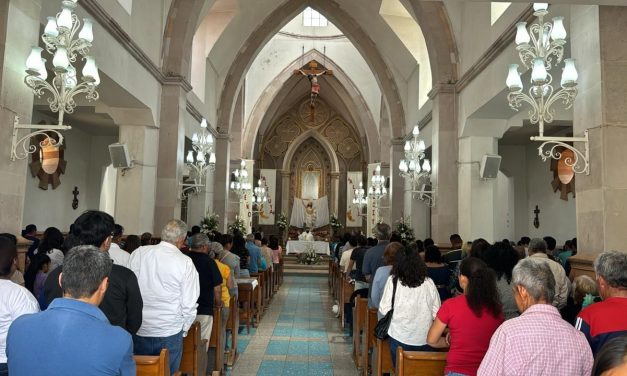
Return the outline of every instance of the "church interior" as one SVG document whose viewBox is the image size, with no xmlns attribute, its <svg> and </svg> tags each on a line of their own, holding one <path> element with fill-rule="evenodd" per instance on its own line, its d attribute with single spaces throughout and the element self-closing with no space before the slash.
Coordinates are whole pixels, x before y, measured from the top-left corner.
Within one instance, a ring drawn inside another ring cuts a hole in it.
<svg viewBox="0 0 627 376">
<path fill-rule="evenodd" d="M 86 210 L 100 210 L 113 216 L 127 234 L 158 233 L 174 217 L 191 226 L 211 222 L 212 230 L 225 234 L 234 228 L 279 236 L 282 245 L 291 240 L 295 251 L 299 240 L 333 243 L 343 233 L 361 233 L 370 238 L 378 223 L 410 229 L 414 239 L 428 239 L 448 250 L 452 233 L 467 241 L 554 237 L 559 247 L 576 237 L 578 253 L 570 258 L 571 276 L 594 275 L 593 261 L 602 251 L 627 251 L 627 158 L 620 156 L 627 141 L 627 5 L 624 0 L 554 0 L 549 4 L 524 1 L 434 0 L 7 0 L 0 2 L 0 192 L 0 232 L 18 234 L 30 223 L 42 230 L 54 226 L 67 233 L 75 219 Z M 274 326 L 261 325 L 241 338 L 242 359 L 228 374 L 271 374 L 280 361 L 284 374 L 296 374 L 302 365 L 311 374 L 357 375 L 348 344 L 338 344 L 323 318 L 334 301 L 334 267 L 329 268 L 329 287 L 314 277 L 287 276 L 291 290 L 279 292 L 265 316 Z M 289 327 L 280 325 L 292 301 L 292 315 L 311 309 L 306 324 L 328 329 L 330 345 L 309 346 L 308 355 L 290 365 L 291 346 L 275 353 L 266 351 L 274 340 L 259 340 Z M 308 363 L 321 361 L 331 368 L 306 368 Z M 332 320 L 337 337 L 347 333 Z M 256 352 L 255 341 L 262 341 L 264 351 Z"/>
</svg>

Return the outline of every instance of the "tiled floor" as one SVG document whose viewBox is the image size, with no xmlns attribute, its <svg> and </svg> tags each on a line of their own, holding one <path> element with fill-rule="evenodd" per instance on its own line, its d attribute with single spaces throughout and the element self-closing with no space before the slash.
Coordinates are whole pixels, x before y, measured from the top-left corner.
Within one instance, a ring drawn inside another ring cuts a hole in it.
<svg viewBox="0 0 627 376">
<path fill-rule="evenodd" d="M 338 319 L 331 313 L 332 299 L 329 293 L 326 276 L 286 276 L 284 283 L 266 311 L 257 329 L 252 329 L 248 335 L 245 329 L 238 338 L 240 353 L 240 357 L 229 374 L 235 376 L 257 375 L 264 376 L 298 375 L 299 376 L 316 375 L 357 376 L 358 372 L 351 358 L 352 344 L 351 339 L 343 330 Z"/>
</svg>

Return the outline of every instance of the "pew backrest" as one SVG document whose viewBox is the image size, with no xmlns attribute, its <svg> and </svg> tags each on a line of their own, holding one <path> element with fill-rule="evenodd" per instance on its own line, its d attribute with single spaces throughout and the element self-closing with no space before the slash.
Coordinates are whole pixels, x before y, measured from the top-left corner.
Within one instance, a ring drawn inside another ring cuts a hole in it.
<svg viewBox="0 0 627 376">
<path fill-rule="evenodd" d="M 431 352 L 409 351 L 405 351 L 399 346 L 397 350 L 397 360 L 396 375 L 399 376 L 439 376 L 443 375 L 446 364 L 447 352 Z"/>
<path fill-rule="evenodd" d="M 135 361 L 136 365 L 136 376 L 170 376 L 169 361 L 169 354 L 167 349 L 162 349 L 159 356 L 154 356 L 136 355 L 133 357 Z"/>
</svg>

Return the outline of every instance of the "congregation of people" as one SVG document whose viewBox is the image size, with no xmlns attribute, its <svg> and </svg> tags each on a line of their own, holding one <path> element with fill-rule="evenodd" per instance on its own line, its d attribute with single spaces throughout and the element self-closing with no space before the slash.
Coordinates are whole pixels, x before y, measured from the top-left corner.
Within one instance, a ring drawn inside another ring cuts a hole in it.
<svg viewBox="0 0 627 376">
<path fill-rule="evenodd" d="M 333 258 L 349 283 L 355 285 L 349 304 L 344 306 L 346 324 L 351 329 L 353 324 L 352 309 L 356 296 L 368 297 L 368 308 L 377 310 L 378 319 L 383 322 L 389 312 L 391 317 L 387 331 L 391 360 L 395 368 L 398 347 L 406 351 L 446 352 L 445 376 L 496 375 L 623 375 L 627 366 L 627 253 L 616 251 L 606 251 L 599 254 L 594 262 L 595 280 L 587 275 L 579 275 L 571 281 L 569 258 L 577 253 L 577 239 L 568 240 L 561 249 L 553 237 L 533 238 L 524 237 L 516 244 L 506 239 L 491 244 L 483 238 L 465 243 L 457 233 L 450 236 L 450 246 L 440 248 L 430 239 L 407 242 L 386 223 L 375 225 L 373 238 L 348 233 L 333 246 Z"/>
<path fill-rule="evenodd" d="M 178 372 L 183 350 L 183 339 L 194 322 L 200 322 L 201 339 L 206 342 L 206 351 L 226 351 L 230 298 L 238 294 L 236 279 L 248 277 L 253 273 L 279 267 L 282 250 L 276 237 L 264 238 L 261 233 L 244 235 L 236 231 L 234 235 L 212 232 L 205 235 L 197 225 L 188 232 L 187 224 L 174 218 L 164 226 L 158 240 L 149 233 L 140 235 L 125 235 L 124 230 L 108 213 L 88 210 L 77 218 L 66 235 L 54 227 L 47 228 L 40 239 L 35 225 L 29 225 L 22 232 L 22 237 L 32 242 L 26 254 L 26 269 L 24 273 L 18 269 L 17 238 L 11 234 L 0 234 L 0 375 L 136 375 L 135 355 L 159 355 L 162 349 L 168 349 L 170 374 Z M 214 324 L 222 332 L 217 349 L 209 349 L 209 341 Z M 220 310 L 221 322 L 213 322 L 214 307 Z M 213 367 L 210 360 L 215 358 L 208 355 L 210 373 Z"/>
</svg>

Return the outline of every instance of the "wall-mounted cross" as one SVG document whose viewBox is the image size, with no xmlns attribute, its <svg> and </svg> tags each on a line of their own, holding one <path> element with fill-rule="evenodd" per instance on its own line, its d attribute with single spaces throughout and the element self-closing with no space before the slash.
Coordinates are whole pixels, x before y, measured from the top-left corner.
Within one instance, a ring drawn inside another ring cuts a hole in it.
<svg viewBox="0 0 627 376">
<path fill-rule="evenodd" d="M 72 207 L 75 211 L 78 207 L 79 203 L 78 196 L 80 192 L 79 191 L 77 187 L 75 186 L 73 191 L 72 192 L 72 193 L 74 197 L 72 203 Z"/>
<path fill-rule="evenodd" d="M 535 228 L 539 228 L 540 223 L 539 220 L 539 216 L 540 210 L 538 207 L 538 205 L 537 204 L 534 211 L 535 215 L 535 216 L 533 224 Z"/>
</svg>

